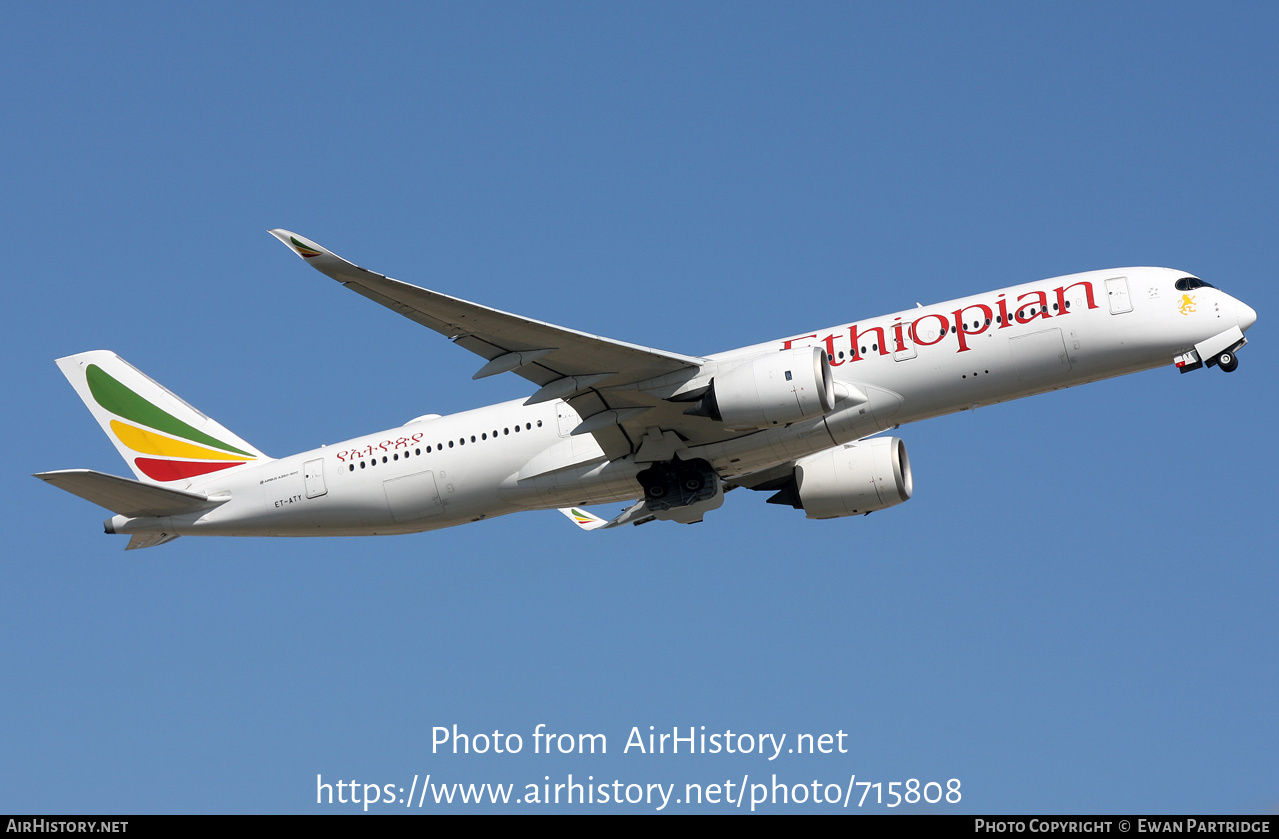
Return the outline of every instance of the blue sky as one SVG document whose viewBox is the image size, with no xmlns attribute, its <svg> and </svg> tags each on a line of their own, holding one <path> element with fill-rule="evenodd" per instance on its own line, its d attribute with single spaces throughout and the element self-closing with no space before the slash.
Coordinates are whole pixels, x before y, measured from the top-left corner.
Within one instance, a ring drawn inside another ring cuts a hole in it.
<svg viewBox="0 0 1279 839">
<path fill-rule="evenodd" d="M 0 810 L 38 812 L 347 812 L 360 807 L 315 805 L 316 778 L 408 787 L 415 773 L 444 783 L 602 783 L 831 782 L 960 779 L 964 799 L 941 812 L 1273 812 L 1279 804 L 1273 465 L 1276 164 L 1279 14 L 1271 4 L 804 4 L 220 4 L 173 7 L 16 4 L 0 26 L 5 313 L 8 545 L 0 585 Z M 269 454 L 282 455 L 389 427 L 426 412 L 449 413 L 527 394 L 514 375 L 473 382 L 471 355 L 312 272 L 265 232 L 282 225 L 387 275 L 546 321 L 674 351 L 698 355 L 1044 277 L 1123 265 L 1165 265 L 1203 276 L 1259 311 L 1237 373 L 1164 369 L 904 427 L 917 487 L 911 503 L 869 517 L 818 523 L 742 490 L 697 527 L 661 523 L 587 535 L 551 511 L 428 534 L 380 539 L 196 539 L 124 555 L 124 538 L 101 535 L 102 510 L 30 478 L 32 472 L 75 467 L 127 472 L 52 362 L 66 353 L 111 348 Z M 847 734 L 846 755 L 623 755 L 630 729 Z M 432 755 L 432 728 L 457 724 L 462 731 L 520 733 L 520 755 Z M 607 756 L 532 755 L 536 724 L 558 732 L 605 733 Z M 649 805 L 562 808 L 646 813 Z"/>
</svg>

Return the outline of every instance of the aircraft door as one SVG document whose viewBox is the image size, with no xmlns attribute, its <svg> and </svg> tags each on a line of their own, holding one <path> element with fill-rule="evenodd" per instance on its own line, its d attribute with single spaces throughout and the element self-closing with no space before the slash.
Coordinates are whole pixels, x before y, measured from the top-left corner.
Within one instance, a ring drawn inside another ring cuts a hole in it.
<svg viewBox="0 0 1279 839">
<path fill-rule="evenodd" d="M 310 499 L 325 495 L 327 491 L 323 473 L 323 458 L 309 461 L 304 464 L 303 472 L 306 496 Z"/>
<path fill-rule="evenodd" d="M 573 429 L 582 422 L 581 418 L 578 414 L 567 402 L 560 401 L 556 404 L 559 436 L 563 437 L 569 437 Z"/>
<path fill-rule="evenodd" d="M 905 348 L 897 351 L 894 343 L 894 352 L 893 356 L 895 361 L 902 361 L 916 357 L 917 353 L 916 347 L 914 343 L 910 324 L 903 324 L 901 330 L 901 345 Z M 889 334 L 888 340 L 895 341 L 895 330 Z"/>
<path fill-rule="evenodd" d="M 1129 295 L 1126 277 L 1117 277 L 1105 281 L 1109 304 L 1110 314 L 1118 314 L 1132 311 L 1132 305 Z"/>
</svg>

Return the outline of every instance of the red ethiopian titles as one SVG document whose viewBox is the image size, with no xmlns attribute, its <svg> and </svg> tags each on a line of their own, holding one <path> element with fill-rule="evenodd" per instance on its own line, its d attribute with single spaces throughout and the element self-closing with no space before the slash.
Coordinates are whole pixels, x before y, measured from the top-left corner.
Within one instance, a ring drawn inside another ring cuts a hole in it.
<svg viewBox="0 0 1279 839">
<path fill-rule="evenodd" d="M 883 326 L 871 326 L 860 330 L 857 324 L 849 324 L 847 338 L 852 348 L 846 360 L 836 351 L 835 342 L 844 338 L 843 333 L 827 335 L 819 341 L 824 344 L 832 367 L 861 360 L 866 346 L 861 341 L 868 336 L 876 336 L 869 346 L 878 350 L 879 355 L 907 351 L 907 337 L 917 346 L 931 346 L 939 343 L 948 335 L 956 335 L 958 346 L 957 353 L 972 349 L 966 341 L 969 336 L 982 334 L 994 325 L 998 330 L 1016 324 L 1027 324 L 1038 318 L 1046 319 L 1070 313 L 1066 292 L 1080 286 L 1084 291 L 1089 309 L 1097 308 L 1092 284 L 1086 280 L 1069 285 L 1053 289 L 1055 315 L 1049 313 L 1049 293 L 1039 290 L 1029 291 L 1018 296 L 1011 315 L 1005 294 L 1000 294 L 992 306 L 982 303 L 972 303 L 951 312 L 953 320 L 940 313 L 926 313 L 908 324 L 898 316 L 889 328 L 894 336 L 895 350 L 888 349 Z M 784 350 L 810 339 L 817 339 L 816 333 L 785 340 Z M 928 327 L 935 320 L 936 334 Z M 978 315 L 972 320 L 967 320 L 971 314 Z M 926 340 L 920 334 L 933 336 Z"/>
</svg>

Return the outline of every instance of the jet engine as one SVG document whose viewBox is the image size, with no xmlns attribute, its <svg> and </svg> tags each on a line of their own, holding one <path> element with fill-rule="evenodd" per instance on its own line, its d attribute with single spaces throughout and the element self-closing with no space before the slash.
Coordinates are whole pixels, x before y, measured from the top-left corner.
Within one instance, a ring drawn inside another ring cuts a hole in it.
<svg viewBox="0 0 1279 839">
<path fill-rule="evenodd" d="M 826 353 L 817 347 L 803 347 L 775 352 L 754 359 L 715 376 L 699 404 L 685 413 L 710 417 L 733 429 L 766 428 L 825 415 L 832 410 L 835 402 L 833 377 Z"/>
<path fill-rule="evenodd" d="M 860 441 L 815 454 L 796 461 L 792 478 L 778 493 L 768 499 L 769 503 L 786 504 L 805 511 L 808 518 L 823 519 L 870 513 L 902 503 L 911 497 L 913 489 L 912 475 L 904 442 L 900 438 L 890 437 Z"/>
</svg>

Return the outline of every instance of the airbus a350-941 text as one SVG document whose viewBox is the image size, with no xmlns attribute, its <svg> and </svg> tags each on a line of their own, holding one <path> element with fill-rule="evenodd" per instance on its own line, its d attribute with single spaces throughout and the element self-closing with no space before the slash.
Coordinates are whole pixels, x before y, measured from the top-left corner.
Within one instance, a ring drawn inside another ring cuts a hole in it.
<svg viewBox="0 0 1279 839">
<path fill-rule="evenodd" d="M 133 479 L 77 468 L 35 476 L 116 513 L 104 523 L 107 533 L 130 534 L 129 549 L 158 545 L 183 535 L 298 536 L 399 534 L 437 529 L 521 511 L 559 509 L 586 530 L 659 520 L 693 523 L 722 504 L 725 490 L 740 486 L 773 493 L 767 501 L 793 506 L 818 519 L 867 514 L 911 498 L 912 471 L 902 439 L 879 434 L 910 422 L 1170 364 L 1184 372 L 1210 365 L 1231 372 L 1257 314 L 1247 305 L 1186 272 L 1151 266 L 1094 271 L 1015 286 L 702 357 L 656 350 L 531 320 L 397 281 L 351 264 L 300 235 L 277 229 L 271 233 L 320 272 L 482 357 L 476 378 L 512 372 L 537 386 L 531 397 L 445 416 L 427 414 L 392 429 L 279 459 L 266 455 L 107 350 L 59 358 L 58 365 L 133 471 Z M 634 501 L 608 522 L 582 506 Z"/>
</svg>

